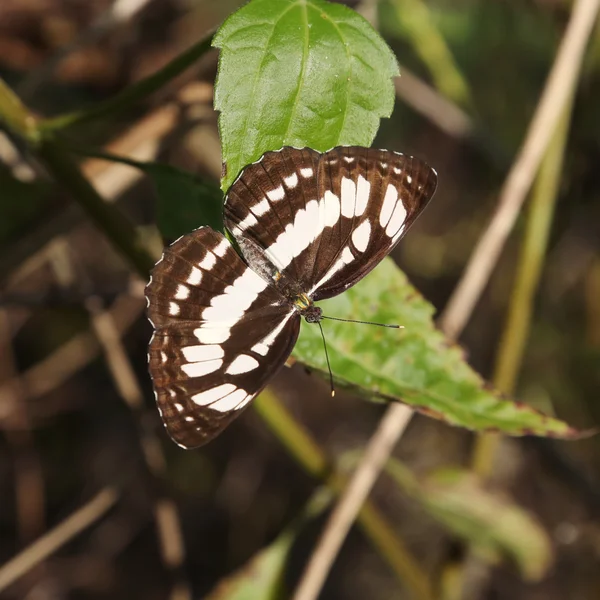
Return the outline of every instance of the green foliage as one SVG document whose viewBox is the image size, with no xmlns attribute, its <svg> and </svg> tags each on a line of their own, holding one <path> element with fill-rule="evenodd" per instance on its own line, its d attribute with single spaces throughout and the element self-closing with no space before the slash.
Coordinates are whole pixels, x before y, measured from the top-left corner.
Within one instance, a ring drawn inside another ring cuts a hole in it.
<svg viewBox="0 0 600 600">
<path fill-rule="evenodd" d="M 27 224 L 39 218 L 39 214 L 43 210 L 50 191 L 50 185 L 40 182 L 24 182 L 15 178 L 7 167 L 0 165 L 0 242 L 4 242 L 9 238 L 15 236 L 22 231 Z"/>
<path fill-rule="evenodd" d="M 191 174 L 169 166 L 153 163 L 139 163 L 139 165 L 153 180 L 157 193 L 157 209 L 156 213 L 157 223 L 163 237 L 167 240 L 173 240 L 203 225 L 208 225 L 217 230 L 223 229 L 222 208 L 223 199 L 219 188 L 210 182 L 198 178 Z"/>
<path fill-rule="evenodd" d="M 283 578 L 289 554 L 295 539 L 294 531 L 286 530 L 272 543 L 267 547 L 253 556 L 242 568 L 220 582 L 217 586 L 204 600 L 277 600 L 283 597 Z"/>
<path fill-rule="evenodd" d="M 511 402 L 488 387 L 478 374 L 469 367 L 458 347 L 450 345 L 442 333 L 435 329 L 432 320 L 434 308 L 418 294 L 391 260 L 385 259 L 371 274 L 345 293 L 321 304 L 324 314 L 335 317 L 404 325 L 404 329 L 398 330 L 358 324 L 324 321 L 323 325 L 333 373 L 340 384 L 350 386 L 372 399 L 405 402 L 421 412 L 453 424 L 476 430 L 498 430 L 510 435 L 530 434 L 569 437 L 577 434 L 564 422 L 546 416 L 523 404 Z M 313 368 L 326 372 L 327 366 L 318 326 L 303 323 L 301 335 L 295 349 L 296 358 Z"/>
<path fill-rule="evenodd" d="M 217 83 L 215 89 L 215 108 L 220 111 L 219 124 L 226 172 L 222 181 L 222 189 L 227 190 L 243 167 L 259 158 L 265 151 L 278 149 L 284 145 L 299 146 L 308 145 L 321 152 L 342 144 L 371 145 L 381 118 L 390 116 L 393 107 L 394 93 L 391 78 L 398 73 L 396 59 L 387 45 L 365 19 L 347 7 L 318 0 L 253 0 L 227 19 L 215 36 L 213 44 L 221 49 Z"/>
<path fill-rule="evenodd" d="M 443 469 L 435 472 L 423 479 L 418 479 L 400 463 L 392 459 L 387 466 L 388 472 L 400 486 L 423 506 L 428 513 L 452 533 L 473 544 L 474 548 L 491 561 L 498 561 L 503 555 L 512 558 L 519 568 L 524 578 L 531 581 L 540 579 L 547 573 L 552 561 L 552 551 L 551 540 L 533 515 L 517 505 L 508 497 L 486 490 L 470 472 L 459 469 Z"/>
<path fill-rule="evenodd" d="M 204 600 L 275 600 L 286 598 L 284 580 L 285 571 L 291 549 L 299 534 L 309 521 L 320 515 L 330 504 L 333 496 L 327 488 L 317 488 L 296 520 L 279 535 L 270 545 L 254 555 L 243 567 L 225 579 L 207 596 Z"/>
</svg>

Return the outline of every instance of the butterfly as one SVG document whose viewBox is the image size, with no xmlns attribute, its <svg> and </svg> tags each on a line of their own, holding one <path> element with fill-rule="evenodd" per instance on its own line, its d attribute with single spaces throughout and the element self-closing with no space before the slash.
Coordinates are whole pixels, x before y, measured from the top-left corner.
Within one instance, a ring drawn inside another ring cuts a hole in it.
<svg viewBox="0 0 600 600">
<path fill-rule="evenodd" d="M 285 363 L 297 340 L 302 316 L 309 322 L 319 322 L 323 315 L 314 302 L 339 295 L 364 277 L 392 250 L 433 196 L 437 183 L 437 173 L 422 160 L 386 150 L 347 146 L 320 153 L 312 149 L 285 147 L 278 151 L 265 153 L 258 161 L 244 168 L 225 196 L 223 216 L 225 225 L 239 249 L 239 254 L 227 237 L 209 227 L 201 227 L 173 242 L 153 269 L 146 290 L 148 316 L 155 330 L 149 345 L 149 369 L 160 414 L 171 438 L 184 449 L 200 446 L 215 438 L 249 404 Z"/>
</svg>

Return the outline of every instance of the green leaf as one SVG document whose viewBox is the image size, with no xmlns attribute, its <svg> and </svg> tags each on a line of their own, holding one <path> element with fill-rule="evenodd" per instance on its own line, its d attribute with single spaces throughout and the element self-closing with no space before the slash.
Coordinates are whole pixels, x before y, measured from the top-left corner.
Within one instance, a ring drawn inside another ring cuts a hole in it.
<svg viewBox="0 0 600 600">
<path fill-rule="evenodd" d="M 331 503 L 333 496 L 330 490 L 324 487 L 319 487 L 313 494 L 296 520 L 279 535 L 269 546 L 258 553 L 240 569 L 225 579 L 207 596 L 204 600 L 277 600 L 286 597 L 284 583 L 285 570 L 291 548 L 299 533 L 308 522 L 321 514 Z"/>
<path fill-rule="evenodd" d="M 398 74 L 397 62 L 391 50 L 365 19 L 347 7 L 318 0 L 253 0 L 227 19 L 216 34 L 212 44 L 221 49 L 214 107 L 220 111 L 219 124 L 226 171 L 222 181 L 222 189 L 227 190 L 243 167 L 259 158 L 265 151 L 278 149 L 284 145 L 309 146 L 321 152 L 342 144 L 371 145 L 381 118 L 390 116 L 395 98 L 392 77 Z"/>
<path fill-rule="evenodd" d="M 391 259 L 385 259 L 369 276 L 344 293 L 321 304 L 324 315 L 402 325 L 400 330 L 357 324 L 322 321 L 333 373 L 339 384 L 350 386 L 367 397 L 382 401 L 401 401 L 426 414 L 473 430 L 498 430 L 510 435 L 535 435 L 561 437 L 577 437 L 577 432 L 561 421 L 544 415 L 523 404 L 509 401 L 493 390 L 466 363 L 460 349 L 450 343 L 434 326 L 432 320 L 434 308 L 417 293 Z M 303 322 L 300 337 L 294 352 L 296 358 L 310 367 L 326 373 L 327 368 L 322 340 L 317 326 Z"/>
<path fill-rule="evenodd" d="M 52 211 L 51 199 L 52 185 L 38 181 L 21 181 L 14 176 L 10 169 L 0 163 L 0 244 L 11 238 L 19 238 L 36 220 L 40 221 L 40 215 Z"/>
<path fill-rule="evenodd" d="M 222 194 L 217 186 L 207 181 L 201 180 L 193 175 L 170 166 L 154 163 L 137 163 L 152 179 L 155 185 L 157 193 L 157 223 L 163 237 L 168 240 L 174 240 L 200 226 L 209 225 L 216 230 L 223 230 L 222 212 L 223 200 Z"/>
<path fill-rule="evenodd" d="M 470 542 L 482 554 L 492 560 L 505 556 L 511 557 L 516 563 L 525 579 L 533 581 L 541 579 L 547 572 L 552 562 L 552 546 L 548 535 L 532 514 L 515 504 L 512 499 L 484 489 L 472 473 L 458 469 L 442 469 L 422 480 L 418 479 L 398 461 L 391 459 L 386 468 L 390 474 L 407 493 L 420 502 L 433 517 L 453 533 Z"/>
<path fill-rule="evenodd" d="M 276 600 L 283 597 L 284 574 L 290 550 L 295 539 L 293 532 L 287 531 L 281 535 L 269 546 L 257 554 L 245 565 L 241 569 L 219 583 L 217 587 L 205 597 L 205 600 L 254 600 L 258 598 L 262 600 Z"/>
</svg>

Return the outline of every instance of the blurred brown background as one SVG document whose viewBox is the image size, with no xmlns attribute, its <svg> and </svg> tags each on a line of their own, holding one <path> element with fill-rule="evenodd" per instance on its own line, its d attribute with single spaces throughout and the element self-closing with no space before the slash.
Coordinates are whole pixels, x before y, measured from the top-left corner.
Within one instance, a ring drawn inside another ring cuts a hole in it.
<svg viewBox="0 0 600 600">
<path fill-rule="evenodd" d="M 198 599 L 270 542 L 300 511 L 315 485 L 251 409 L 202 451 L 182 451 L 168 439 L 159 422 L 146 369 L 146 347 L 151 331 L 144 317 L 143 285 L 98 232 L 15 140 L 0 134 L 0 562 L 4 562 L 105 489 L 119 489 L 114 505 L 82 532 L 0 594 L 8 599 L 172 598 L 173 581 L 187 582 Z M 438 309 L 443 307 L 493 209 L 499 187 L 524 134 L 569 15 L 569 3 L 556 0 L 438 0 L 427 3 L 469 87 L 463 111 L 478 130 L 475 136 L 440 125 L 446 115 L 443 101 L 424 116 L 417 85 L 401 90 L 392 119 L 384 121 L 374 145 L 424 156 L 441 176 L 435 200 L 393 256 L 418 288 Z M 0 0 L 0 76 L 41 116 L 59 115 L 103 100 L 158 69 L 221 22 L 240 2 L 191 0 Z M 600 35 L 596 27 L 580 81 L 552 235 L 517 397 L 581 428 L 597 427 L 600 420 Z M 600 598 L 600 444 L 598 437 L 572 443 L 530 439 L 504 441 L 493 480 L 535 514 L 549 533 L 557 558 L 542 582 L 525 584 L 509 562 L 473 582 L 475 598 L 572 600 Z M 143 105 L 112 120 L 92 123 L 77 131 L 79 144 L 142 160 L 159 160 L 217 180 L 222 166 L 212 96 L 217 56 L 214 50 Z M 331 456 L 363 446 L 384 410 L 345 393 L 329 399 L 327 383 L 296 365 L 277 376 L 273 389 Z M 464 550 L 418 506 L 384 479 L 377 486 L 373 498 L 432 579 Z M 461 341 L 473 367 L 489 378 L 517 263 L 522 229 L 519 223 Z M 323 593 L 322 598 L 409 598 L 360 532 L 354 531 L 345 545 Z M 416 473 L 467 462 L 473 439 L 470 434 L 417 415 L 395 454 Z M 82 168 L 101 193 L 151 233 L 155 191 L 136 169 L 88 158 Z M 423 81 L 432 82 L 410 25 L 385 17 L 379 28 L 408 72 Z M 185 546 L 184 568 L 171 569 L 154 523 L 160 499 L 169 496 L 178 513 Z M 295 581 L 322 525 L 322 519 L 304 530 L 292 556 L 288 578 Z M 167 465 L 146 446 L 146 431 L 156 431 Z M 380 16 L 391 16 L 402 2 L 381 3 Z M 375 2 L 350 5 L 372 12 Z"/>
</svg>

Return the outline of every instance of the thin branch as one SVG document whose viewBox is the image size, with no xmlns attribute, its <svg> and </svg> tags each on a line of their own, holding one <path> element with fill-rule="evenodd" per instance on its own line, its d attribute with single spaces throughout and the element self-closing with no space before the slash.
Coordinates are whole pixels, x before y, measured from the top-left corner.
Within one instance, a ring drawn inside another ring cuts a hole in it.
<svg viewBox="0 0 600 600">
<path fill-rule="evenodd" d="M 501 190 L 496 211 L 470 258 L 464 273 L 448 304 L 440 321 L 440 325 L 452 338 L 456 338 L 463 329 L 483 291 L 498 260 L 504 245 L 512 229 L 536 174 L 543 156 L 570 95 L 576 85 L 588 40 L 595 24 L 600 6 L 600 0 L 577 0 L 539 103 L 529 127 L 523 146 L 517 156 Z"/>
<path fill-rule="evenodd" d="M 255 409 L 299 465 L 312 476 L 325 481 L 328 487 L 338 495 L 342 494 L 347 485 L 346 477 L 333 470 L 332 465 L 323 451 L 314 440 L 288 412 L 272 393 L 267 389 L 252 403 Z M 357 522 L 379 554 L 393 570 L 399 581 L 409 589 L 412 595 L 420 600 L 432 600 L 433 594 L 428 576 L 400 539 L 391 526 L 368 499 L 360 508 L 357 518 Z"/>
<path fill-rule="evenodd" d="M 65 151 L 52 141 L 44 141 L 37 149 L 38 155 L 59 185 L 69 192 L 74 202 L 81 206 L 88 216 L 121 254 L 134 268 L 144 281 L 154 264 L 157 257 L 152 256 L 133 225 L 119 210 L 105 202 L 88 180 L 84 177 L 76 163 L 67 155 Z"/>
<path fill-rule="evenodd" d="M 311 600 L 317 597 L 352 524 L 365 501 L 397 441 L 401 436 L 409 422 L 413 412 L 407 405 L 395 404 L 387 411 L 367 446 L 365 454 L 330 517 L 326 527 L 306 568 L 300 583 L 292 600 Z"/>
<path fill-rule="evenodd" d="M 41 122 L 39 126 L 43 132 L 49 132 L 109 116 L 113 116 L 119 112 L 130 108 L 162 88 L 170 81 L 192 66 L 201 57 L 211 49 L 213 31 L 209 31 L 201 40 L 179 55 L 166 65 L 155 73 L 141 80 L 109 99 L 92 108 Z"/>
<path fill-rule="evenodd" d="M 97 521 L 117 502 L 118 494 L 114 488 L 106 487 L 96 495 L 93 499 L 39 539 L 9 561 L 0 568 L 0 593 L 31 569 L 71 540 L 85 529 Z"/>
<path fill-rule="evenodd" d="M 0 387 L 8 380 L 13 383 L 5 389 L 11 412 L 7 419 L 0 419 L 13 463 L 14 483 L 15 492 L 14 507 L 16 514 L 16 524 L 19 538 L 22 544 L 29 543 L 45 530 L 45 489 L 42 465 L 31 426 L 31 418 L 26 401 L 26 393 L 18 376 L 11 335 L 11 329 L 14 324 L 11 312 L 0 308 L 0 354 L 3 358 L 0 362 Z"/>
<path fill-rule="evenodd" d="M 100 348 L 96 338 L 90 331 L 86 330 L 74 336 L 48 356 L 32 366 L 19 376 L 19 381 L 12 379 L 2 383 L 0 387 L 0 420 L 6 418 L 14 409 L 11 399 L 13 386 L 18 383 L 26 391 L 27 399 L 32 400 L 48 393 L 60 386 L 77 372 L 95 359 L 100 354 Z M 143 312 L 146 303 L 140 298 L 134 298 L 125 294 L 118 298 L 111 307 L 110 314 L 121 336 L 133 325 Z"/>
<path fill-rule="evenodd" d="M 190 586 L 184 573 L 185 548 L 180 517 L 174 501 L 168 495 L 164 487 L 166 460 L 161 444 L 152 428 L 146 426 L 145 409 L 143 394 L 131 363 L 122 342 L 120 334 L 109 312 L 105 311 L 99 298 L 91 297 L 86 304 L 91 316 L 93 328 L 102 347 L 109 371 L 119 394 L 131 411 L 138 425 L 140 441 L 147 467 L 155 485 L 154 516 L 158 534 L 160 554 L 165 567 L 170 571 L 173 581 L 170 597 L 174 600 L 192 599 Z"/>
</svg>

